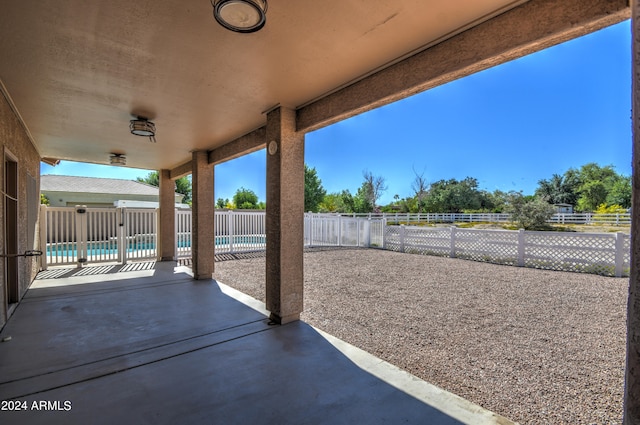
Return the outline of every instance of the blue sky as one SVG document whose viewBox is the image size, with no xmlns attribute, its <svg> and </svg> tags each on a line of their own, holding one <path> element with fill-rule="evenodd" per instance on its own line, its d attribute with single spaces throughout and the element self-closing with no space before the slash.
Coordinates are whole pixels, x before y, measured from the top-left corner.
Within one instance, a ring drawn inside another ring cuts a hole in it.
<svg viewBox="0 0 640 425">
<path fill-rule="evenodd" d="M 462 179 L 468 176 L 477 178 L 481 189 L 506 191 L 515 190 L 531 195 L 540 180 L 590 162 L 614 166 L 618 173 L 631 175 L 631 37 L 629 20 L 609 28 L 450 83 L 316 131 L 306 135 L 305 162 L 316 169 L 327 192 L 338 192 L 347 188 L 354 194 L 362 182 L 363 169 L 386 178 L 388 188 L 379 203 L 390 203 L 396 193 L 403 198 L 412 195 L 411 184 L 415 176 L 414 169 L 430 182 L 451 178 Z M 215 166 L 215 197 L 230 198 L 240 186 L 256 191 L 261 201 L 266 199 L 266 155 L 264 150 Z M 149 171 L 69 162 L 54 167 L 42 164 L 42 174 L 80 175 L 129 179 L 145 176 Z"/>
</svg>

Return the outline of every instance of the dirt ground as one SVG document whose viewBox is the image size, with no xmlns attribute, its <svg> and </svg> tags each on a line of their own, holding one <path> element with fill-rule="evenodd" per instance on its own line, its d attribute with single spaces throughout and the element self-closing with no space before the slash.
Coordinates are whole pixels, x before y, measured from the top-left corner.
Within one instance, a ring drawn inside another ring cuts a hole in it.
<svg viewBox="0 0 640 425">
<path fill-rule="evenodd" d="M 343 249 L 306 252 L 304 258 L 305 275 L 303 320 L 408 371 L 425 380 L 522 424 L 612 424 L 621 422 L 623 397 L 628 279 L 504 266 L 449 258 L 425 256 L 370 249 Z M 216 266 L 215 278 L 264 302 L 265 257 L 254 258 L 219 262 Z"/>
</svg>

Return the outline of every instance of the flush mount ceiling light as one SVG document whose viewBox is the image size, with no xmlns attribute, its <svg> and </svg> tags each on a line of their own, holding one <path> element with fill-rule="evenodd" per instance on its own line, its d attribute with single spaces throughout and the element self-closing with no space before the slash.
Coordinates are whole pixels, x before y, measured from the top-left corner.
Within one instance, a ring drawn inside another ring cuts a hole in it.
<svg viewBox="0 0 640 425">
<path fill-rule="evenodd" d="M 122 166 L 126 165 L 126 156 L 123 154 L 114 153 L 110 154 L 110 164 L 113 165 Z"/>
<path fill-rule="evenodd" d="M 156 142 L 155 137 L 156 128 L 154 123 L 143 117 L 137 117 L 139 118 L 130 121 L 130 132 L 135 135 L 139 136 L 148 137 L 151 142 Z"/>
<path fill-rule="evenodd" d="M 213 7 L 213 14 L 216 21 L 224 27 L 232 31 L 242 33 L 251 33 L 259 30 L 264 26 L 266 22 L 267 0 L 210 0 Z"/>
</svg>

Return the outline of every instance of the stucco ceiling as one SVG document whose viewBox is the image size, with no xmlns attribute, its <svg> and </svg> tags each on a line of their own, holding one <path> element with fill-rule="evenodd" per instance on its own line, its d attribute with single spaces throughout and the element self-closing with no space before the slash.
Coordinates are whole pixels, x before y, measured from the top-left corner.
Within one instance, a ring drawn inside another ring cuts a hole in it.
<svg viewBox="0 0 640 425">
<path fill-rule="evenodd" d="M 142 0 L 137 1 L 21 0 L 2 3 L 0 17 L 0 78 L 40 151 L 40 156 L 96 163 L 108 163 L 109 152 L 126 153 L 128 166 L 151 169 L 169 169 L 191 159 L 191 151 L 216 148 L 263 125 L 266 120 L 264 112 L 278 104 L 295 108 L 307 104 L 413 53 L 436 43 L 524 2 L 520 0 L 272 0 L 269 5 L 266 27 L 254 34 L 237 34 L 223 28 L 213 19 L 210 1 Z M 129 134 L 128 124 L 134 113 L 152 118 L 157 128 L 157 144 Z"/>
</svg>

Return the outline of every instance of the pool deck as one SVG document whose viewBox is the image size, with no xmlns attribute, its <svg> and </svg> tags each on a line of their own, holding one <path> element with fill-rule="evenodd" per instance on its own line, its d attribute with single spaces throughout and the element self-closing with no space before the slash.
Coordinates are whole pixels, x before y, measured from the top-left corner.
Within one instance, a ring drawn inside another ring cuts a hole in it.
<svg viewBox="0 0 640 425">
<path fill-rule="evenodd" d="M 17 401 L 3 407 L 24 408 L 20 411 L 0 410 L 0 423 L 46 424 L 177 424 L 213 423 L 236 424 L 397 424 L 512 424 L 508 420 L 430 384 L 301 321 L 281 326 L 269 326 L 263 304 L 214 280 L 194 281 L 188 268 L 165 263 L 133 263 L 126 266 L 96 266 L 53 275 L 55 269 L 48 270 L 34 283 L 0 334 L 0 399 Z"/>
</svg>

